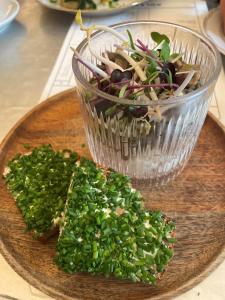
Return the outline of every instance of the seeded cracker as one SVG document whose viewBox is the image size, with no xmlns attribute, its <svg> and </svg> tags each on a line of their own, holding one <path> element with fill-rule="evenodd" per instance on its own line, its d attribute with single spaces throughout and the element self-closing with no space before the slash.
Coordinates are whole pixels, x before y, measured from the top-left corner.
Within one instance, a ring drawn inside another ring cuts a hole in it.
<svg viewBox="0 0 225 300">
<path fill-rule="evenodd" d="M 125 176 L 112 171 L 107 172 L 97 167 L 93 162 L 86 159 L 81 159 L 74 172 L 69 189 L 64 218 L 61 227 L 59 239 L 57 245 L 57 251 L 55 261 L 60 268 L 69 273 L 80 272 L 89 272 L 93 274 L 101 274 L 107 276 L 113 275 L 118 278 L 129 279 L 149 283 L 155 283 L 173 255 L 173 243 L 175 242 L 173 235 L 175 226 L 173 222 L 168 220 L 161 212 L 152 212 L 148 211 L 143 208 L 143 200 L 139 192 L 132 188 L 129 179 Z"/>
<path fill-rule="evenodd" d="M 25 155 L 17 154 L 8 164 L 3 175 L 4 176 L 8 187 L 22 213 L 28 231 L 32 231 L 35 238 L 40 238 L 50 233 L 54 228 L 59 220 L 64 209 L 68 188 L 75 163 L 77 159 L 77 154 L 68 150 L 60 151 L 54 151 L 50 145 L 44 145 L 35 149 Z"/>
</svg>

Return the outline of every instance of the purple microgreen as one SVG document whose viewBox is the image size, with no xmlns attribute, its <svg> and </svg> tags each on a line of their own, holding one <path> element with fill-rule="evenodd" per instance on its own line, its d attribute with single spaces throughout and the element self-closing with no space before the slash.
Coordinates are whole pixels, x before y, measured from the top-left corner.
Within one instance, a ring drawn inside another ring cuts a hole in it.
<svg viewBox="0 0 225 300">
<path fill-rule="evenodd" d="M 111 83 L 116 86 L 118 85 L 119 87 L 121 85 L 130 83 L 131 80 L 126 80 L 119 82 L 115 83 Z"/>
<path fill-rule="evenodd" d="M 96 74 L 96 73 L 102 77 L 104 78 L 108 78 L 108 77 L 107 73 L 106 73 L 95 65 L 87 60 L 84 60 L 80 55 L 75 49 L 71 47 L 71 48 L 73 51 L 75 55 L 77 60 L 87 68 L 94 74 Z"/>
<path fill-rule="evenodd" d="M 149 50 L 147 45 L 143 45 L 145 44 L 139 39 L 137 39 L 137 43 L 139 43 L 139 44 L 142 48 L 143 51 L 147 52 L 151 51 Z"/>
<path fill-rule="evenodd" d="M 136 47 L 137 47 L 141 50 L 145 52 L 147 51 L 141 46 L 137 44 L 136 43 Z"/>
<path fill-rule="evenodd" d="M 126 90 L 124 97 L 127 98 L 131 98 L 129 97 L 133 94 L 132 90 Z"/>
<path fill-rule="evenodd" d="M 105 91 L 109 89 L 111 87 L 116 87 L 114 88 L 118 89 L 122 88 L 120 86 L 124 84 L 128 84 L 127 85 L 132 81 L 130 80 L 124 80 L 120 82 L 114 82 L 116 83 L 111 82 L 110 84 L 103 88 L 103 91 Z"/>
<path fill-rule="evenodd" d="M 144 43 L 139 39 L 137 39 L 137 43 L 140 45 L 139 48 L 140 49 L 148 54 L 152 59 L 156 60 L 156 61 L 159 66 L 161 67 L 163 66 L 161 62 L 158 60 L 157 61 L 156 58 L 151 51 L 151 50 L 148 49 L 148 46 L 144 45 Z M 137 48 L 138 46 L 136 43 Z"/>
</svg>

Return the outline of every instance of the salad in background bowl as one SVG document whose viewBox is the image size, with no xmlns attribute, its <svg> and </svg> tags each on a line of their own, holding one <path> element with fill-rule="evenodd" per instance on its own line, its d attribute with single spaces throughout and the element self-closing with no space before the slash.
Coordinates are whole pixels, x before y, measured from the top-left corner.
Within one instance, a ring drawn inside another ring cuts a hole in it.
<svg viewBox="0 0 225 300">
<path fill-rule="evenodd" d="M 87 38 L 74 51 L 73 68 L 78 88 L 87 139 L 91 153 L 95 161 L 103 166 L 112 168 L 136 180 L 149 185 L 161 185 L 178 175 L 188 160 L 195 145 L 206 116 L 213 91 L 221 66 L 221 60 L 218 52 L 212 44 L 199 34 L 187 28 L 177 25 L 163 22 L 141 21 L 123 23 L 110 27 L 95 25 L 87 28 L 83 25 L 80 13 L 78 13 L 76 18 L 82 30 L 86 32 Z"/>
<path fill-rule="evenodd" d="M 73 13 L 80 9 L 82 10 L 82 14 L 86 16 L 103 16 L 111 14 L 116 14 L 121 12 L 132 7 L 140 4 L 145 2 L 147 0 L 38 0 L 41 4 L 49 8 L 57 10 L 62 11 Z"/>
<path fill-rule="evenodd" d="M 119 0 L 60 0 L 60 2 L 59 2 L 61 6 L 71 9 L 94 9 L 109 8 L 113 8 L 118 6 L 118 4 Z"/>
</svg>

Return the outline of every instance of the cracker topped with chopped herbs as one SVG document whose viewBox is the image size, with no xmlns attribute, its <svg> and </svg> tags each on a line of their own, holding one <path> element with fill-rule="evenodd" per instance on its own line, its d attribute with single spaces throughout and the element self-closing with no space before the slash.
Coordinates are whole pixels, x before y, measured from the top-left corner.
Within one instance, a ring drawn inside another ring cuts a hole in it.
<svg viewBox="0 0 225 300">
<path fill-rule="evenodd" d="M 69 150 L 56 151 L 49 145 L 43 145 L 25 154 L 18 154 L 10 161 L 5 169 L 4 176 L 8 187 L 21 211 L 28 230 L 33 232 L 35 238 L 40 238 L 49 233 L 56 225 L 61 227 L 56 249 L 55 261 L 59 268 L 69 273 L 85 272 L 124 279 L 154 284 L 166 267 L 173 255 L 174 234 L 175 224 L 158 211 L 149 211 L 144 208 L 143 199 L 140 193 L 132 187 L 129 178 L 112 170 L 105 170 L 86 158 L 78 158 L 77 154 Z"/>
<path fill-rule="evenodd" d="M 93 162 L 86 159 L 81 159 L 74 172 L 69 189 L 64 218 L 61 227 L 59 239 L 57 245 L 57 251 L 55 260 L 58 266 L 65 271 L 70 273 L 79 272 L 88 272 L 94 274 L 102 274 L 106 276 L 112 275 L 118 278 L 149 283 L 155 283 L 161 272 L 163 272 L 173 254 L 173 244 L 175 241 L 173 237 L 173 233 L 175 226 L 173 222 L 168 220 L 161 212 L 151 212 L 144 209 L 142 197 L 139 192 L 132 188 L 130 181 L 127 177 L 113 171 L 106 171 L 97 167 Z"/>
<path fill-rule="evenodd" d="M 8 187 L 21 211 L 28 230 L 33 232 L 35 238 L 38 238 L 49 232 L 54 226 L 64 209 L 68 189 L 74 165 L 78 158 L 77 154 L 69 150 L 59 151 L 54 151 L 50 145 L 42 145 L 41 147 L 35 148 L 30 152 L 26 153 L 25 155 L 17 154 L 8 164 L 3 175 L 4 175 Z"/>
</svg>

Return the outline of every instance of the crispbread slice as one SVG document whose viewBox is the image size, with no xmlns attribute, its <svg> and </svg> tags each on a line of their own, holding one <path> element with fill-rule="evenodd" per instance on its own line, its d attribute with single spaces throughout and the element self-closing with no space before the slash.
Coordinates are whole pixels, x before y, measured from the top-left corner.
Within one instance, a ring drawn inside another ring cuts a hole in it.
<svg viewBox="0 0 225 300">
<path fill-rule="evenodd" d="M 58 266 L 65 271 L 70 273 L 79 272 L 89 272 L 93 274 L 102 274 L 106 276 L 114 275 L 115 277 L 150 283 L 154 283 L 166 266 L 173 254 L 172 246 L 174 242 L 173 233 L 175 226 L 173 222 L 168 220 L 161 212 L 154 212 L 146 211 L 143 207 L 143 199 L 139 192 L 132 188 L 130 181 L 127 177 L 113 171 L 106 171 L 97 167 L 93 162 L 86 159 L 81 159 L 75 170 L 71 182 L 66 205 L 63 221 L 61 225 L 61 231 L 57 245 L 57 251 L 55 260 Z"/>
<path fill-rule="evenodd" d="M 28 231 L 32 231 L 35 238 L 47 237 L 52 231 L 59 220 L 64 209 L 68 188 L 73 170 L 78 157 L 76 153 L 68 150 L 60 151 L 54 151 L 51 145 L 43 145 L 35 149 L 25 155 L 17 154 L 8 164 L 3 175 L 4 175 L 7 185 L 10 191 L 22 213 Z"/>
</svg>

